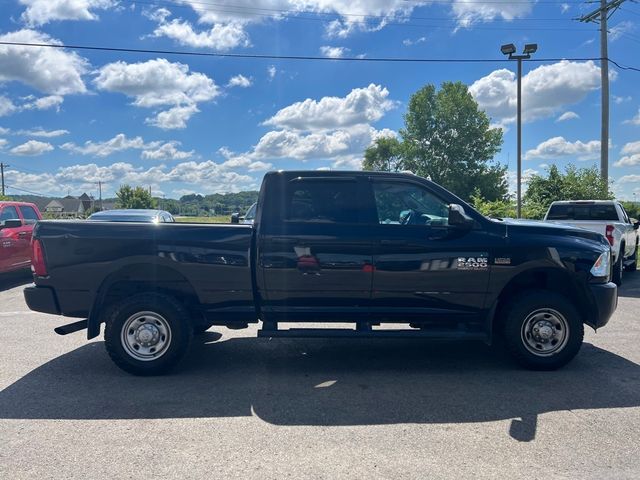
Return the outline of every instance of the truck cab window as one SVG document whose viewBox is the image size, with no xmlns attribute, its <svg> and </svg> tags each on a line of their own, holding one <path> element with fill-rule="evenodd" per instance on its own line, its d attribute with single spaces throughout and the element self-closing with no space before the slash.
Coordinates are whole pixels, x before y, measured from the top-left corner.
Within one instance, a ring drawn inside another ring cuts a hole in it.
<svg viewBox="0 0 640 480">
<path fill-rule="evenodd" d="M 321 182 L 310 180 L 298 180 L 288 185 L 284 211 L 284 220 L 297 222 L 358 223 L 358 206 L 356 190 L 357 186 L 356 182 L 346 181 L 325 181 Z"/>
<path fill-rule="evenodd" d="M 426 189 L 412 183 L 386 182 L 377 182 L 373 184 L 373 188 L 379 223 L 384 224 L 416 225 L 431 226 L 448 226 L 448 204 L 444 202 Z"/>
<path fill-rule="evenodd" d="M 4 224 L 4 221 L 9 220 L 15 219 L 19 219 L 19 216 L 17 211 L 15 207 L 13 206 L 5 206 L 0 212 L 0 224 Z"/>
<path fill-rule="evenodd" d="M 25 222 L 25 223 L 29 225 L 34 224 L 39 220 L 39 218 L 37 214 L 33 208 L 29 206 L 24 205 L 19 207 Z"/>
</svg>

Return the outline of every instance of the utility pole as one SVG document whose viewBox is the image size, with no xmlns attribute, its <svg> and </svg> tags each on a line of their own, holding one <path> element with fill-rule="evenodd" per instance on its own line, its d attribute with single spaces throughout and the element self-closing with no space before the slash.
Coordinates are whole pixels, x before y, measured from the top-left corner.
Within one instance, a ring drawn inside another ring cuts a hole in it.
<svg viewBox="0 0 640 480">
<path fill-rule="evenodd" d="M 97 184 L 99 188 L 99 208 L 101 212 L 103 210 L 102 195 L 102 181 L 98 181 Z"/>
<path fill-rule="evenodd" d="M 9 165 L 2 163 L 0 163 L 0 167 L 1 185 L 1 193 L 3 197 L 5 194 L 5 186 L 4 169 L 7 167 L 9 167 Z"/>
<path fill-rule="evenodd" d="M 582 22 L 589 22 L 600 23 L 600 45 L 601 79 L 601 163 L 600 168 L 602 181 L 608 186 L 608 166 L 609 132 L 609 77 L 608 68 L 609 64 L 608 49 L 608 31 L 607 26 L 609 17 L 616 11 L 625 0 L 614 0 L 610 2 L 606 0 L 600 0 L 600 7 L 592 12 L 588 14 L 581 16 L 578 20 Z"/>
</svg>

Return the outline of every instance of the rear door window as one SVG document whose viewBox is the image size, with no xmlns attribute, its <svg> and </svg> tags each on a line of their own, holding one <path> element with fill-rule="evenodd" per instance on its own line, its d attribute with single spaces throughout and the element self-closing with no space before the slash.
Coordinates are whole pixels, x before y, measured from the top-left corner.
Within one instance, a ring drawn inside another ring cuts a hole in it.
<svg viewBox="0 0 640 480">
<path fill-rule="evenodd" d="M 27 224 L 31 225 L 36 223 L 39 219 L 39 218 L 36 212 L 33 207 L 29 206 L 20 206 L 20 211 L 26 224 Z"/>
<path fill-rule="evenodd" d="M 610 204 L 557 204 L 551 206 L 546 220 L 568 220 L 601 221 L 618 221 L 618 215 L 614 205 Z"/>
<path fill-rule="evenodd" d="M 359 213 L 356 181 L 317 179 L 298 179 L 288 182 L 284 205 L 283 217 L 284 221 L 299 222 L 328 223 L 357 223 L 359 219 Z"/>
</svg>

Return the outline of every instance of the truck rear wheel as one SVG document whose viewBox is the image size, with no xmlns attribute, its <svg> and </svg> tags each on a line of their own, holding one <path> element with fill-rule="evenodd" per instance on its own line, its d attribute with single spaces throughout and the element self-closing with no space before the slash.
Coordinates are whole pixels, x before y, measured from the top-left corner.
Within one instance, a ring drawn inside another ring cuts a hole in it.
<svg viewBox="0 0 640 480">
<path fill-rule="evenodd" d="M 154 293 L 144 293 L 127 298 L 113 305 L 106 314 L 106 326 L 104 335 L 106 350 L 116 365 L 128 373 L 145 376 L 163 374 L 175 366 L 185 355 L 189 347 L 193 334 L 193 330 L 187 310 L 172 296 Z"/>
<path fill-rule="evenodd" d="M 505 310 L 504 334 L 505 342 L 508 350 L 518 363 L 529 369 L 538 370 L 553 370 L 562 367 L 575 357 L 581 346 L 584 334 L 584 328 L 583 323 L 577 310 L 568 299 L 563 296 L 550 291 L 538 290 L 520 294 L 508 304 Z"/>
<path fill-rule="evenodd" d="M 637 269 L 638 248 L 638 245 L 636 245 L 631 258 L 632 262 L 631 263 L 627 265 L 626 270 L 631 272 L 635 272 Z"/>
<path fill-rule="evenodd" d="M 624 270 L 623 265 L 624 260 L 623 259 L 624 246 L 622 245 L 616 262 L 613 266 L 612 271 L 612 280 L 617 286 L 621 286 L 622 282 L 623 270 Z"/>
</svg>

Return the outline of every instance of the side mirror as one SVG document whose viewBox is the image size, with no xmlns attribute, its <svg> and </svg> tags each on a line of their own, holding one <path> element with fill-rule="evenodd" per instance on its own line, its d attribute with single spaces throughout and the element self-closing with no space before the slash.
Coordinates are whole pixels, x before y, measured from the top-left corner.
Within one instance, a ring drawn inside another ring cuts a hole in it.
<svg viewBox="0 0 640 480">
<path fill-rule="evenodd" d="M 0 225 L 0 229 L 5 228 L 16 228 L 21 227 L 23 226 L 23 222 L 19 219 L 9 219 L 2 222 L 4 223 Z"/>
<path fill-rule="evenodd" d="M 640 221 L 636 221 L 633 225 L 634 230 L 638 230 L 640 226 Z"/>
<path fill-rule="evenodd" d="M 474 220 L 468 216 L 461 205 L 457 204 L 449 204 L 448 221 L 449 226 L 464 228 L 471 228 L 474 224 Z"/>
<path fill-rule="evenodd" d="M 240 217 L 239 213 L 233 213 L 231 216 L 230 222 L 233 224 L 239 224 Z"/>
</svg>

